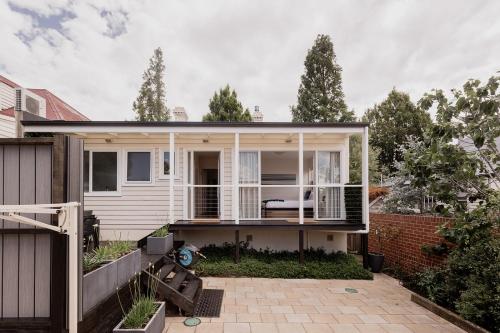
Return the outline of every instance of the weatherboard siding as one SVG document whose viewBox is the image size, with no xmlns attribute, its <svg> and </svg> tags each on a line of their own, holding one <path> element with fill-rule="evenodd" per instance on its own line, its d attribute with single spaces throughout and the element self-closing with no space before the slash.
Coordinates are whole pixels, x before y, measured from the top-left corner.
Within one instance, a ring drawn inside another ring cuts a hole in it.
<svg viewBox="0 0 500 333">
<path fill-rule="evenodd" d="M 0 115 L 0 138 L 14 138 L 16 133 L 16 127 L 15 118 L 2 115 Z"/>
</svg>

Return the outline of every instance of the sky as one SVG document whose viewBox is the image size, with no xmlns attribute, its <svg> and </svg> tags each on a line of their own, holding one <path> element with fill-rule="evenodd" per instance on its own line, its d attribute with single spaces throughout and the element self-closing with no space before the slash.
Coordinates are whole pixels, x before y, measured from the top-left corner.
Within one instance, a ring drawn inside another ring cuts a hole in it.
<svg viewBox="0 0 500 333">
<path fill-rule="evenodd" d="M 155 48 L 160 46 L 164 53 L 166 69 L 167 107 L 184 106 L 191 120 L 199 120 L 208 110 L 208 102 L 216 90 L 228 84 L 235 89 L 243 105 L 253 110 L 253 105 L 259 105 L 266 121 L 289 121 L 291 117 L 289 108 L 296 103 L 300 77 L 304 71 L 304 59 L 318 33 L 331 35 L 338 63 L 342 68 L 343 87 L 347 105 L 359 116 L 376 103 L 380 103 L 393 87 L 408 93 L 415 102 L 426 92 L 437 87 L 446 91 L 460 87 L 469 78 L 486 80 L 500 70 L 500 1 L 440 1 L 418 0 L 368 1 L 220 0 L 147 1 L 0 0 L 0 74 L 25 87 L 48 89 L 93 120 L 133 120 L 132 104 L 142 82 L 142 75 Z"/>
</svg>

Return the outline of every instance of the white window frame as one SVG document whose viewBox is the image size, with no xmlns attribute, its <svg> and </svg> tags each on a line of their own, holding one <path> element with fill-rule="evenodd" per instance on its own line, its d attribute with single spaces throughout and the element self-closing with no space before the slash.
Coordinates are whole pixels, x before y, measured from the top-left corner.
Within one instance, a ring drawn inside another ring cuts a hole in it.
<svg viewBox="0 0 500 333">
<path fill-rule="evenodd" d="M 121 150 L 116 148 L 84 148 L 84 151 L 89 151 L 89 191 L 84 193 L 85 196 L 94 197 L 121 196 L 121 170 L 120 166 L 121 160 Z M 116 181 L 117 191 L 93 191 L 93 152 L 114 152 L 117 154 Z"/>
<path fill-rule="evenodd" d="M 154 154 L 155 152 L 153 148 L 124 148 L 123 151 L 123 186 L 149 186 L 154 185 L 154 164 L 155 158 Z M 150 181 L 130 181 L 127 179 L 128 167 L 128 152 L 146 152 L 150 153 L 150 171 L 149 169 Z"/>
<path fill-rule="evenodd" d="M 164 153 L 167 152 L 171 153 L 169 148 L 159 148 L 158 151 L 159 155 L 158 162 L 158 179 L 163 180 L 167 180 L 171 178 L 172 174 L 171 172 L 169 175 L 164 175 L 163 171 L 164 157 Z M 174 156 L 173 175 L 174 179 L 179 180 L 180 178 L 180 173 L 178 172 L 179 160 L 179 151 L 181 151 L 177 148 L 178 149 L 174 149 Z M 171 166 L 171 171 L 172 169 L 172 164 Z"/>
<path fill-rule="evenodd" d="M 241 183 L 240 180 L 240 175 L 237 175 L 238 182 L 237 187 L 238 185 L 238 192 L 243 186 L 248 188 L 252 187 L 257 188 L 258 194 L 258 205 L 257 209 L 258 213 L 258 217 L 259 221 L 262 217 L 261 215 L 262 207 L 262 203 L 261 194 L 262 190 L 261 175 L 261 149 L 257 148 L 254 149 L 250 148 L 246 148 L 242 150 L 239 150 L 239 154 L 244 153 L 257 153 L 258 161 L 257 160 L 258 167 L 257 165 L 258 171 L 258 179 L 257 183 L 253 184 Z M 253 219 L 248 219 L 240 218 L 240 220 L 251 220 Z M 238 159 L 238 164 L 241 161 L 240 156 Z M 240 209 L 240 204 L 238 201 L 238 209 Z M 241 166 L 237 169 L 241 172 Z M 240 195 L 238 195 L 238 199 L 240 199 Z"/>
<path fill-rule="evenodd" d="M 319 188 L 323 187 L 324 188 L 333 187 L 342 188 L 344 187 L 346 172 L 347 172 L 346 167 L 343 163 L 346 163 L 346 147 L 340 148 L 321 148 L 315 150 L 314 165 L 315 180 L 314 197 L 314 220 L 345 220 L 345 211 L 341 208 L 345 207 L 344 202 L 344 198 L 341 194 L 340 201 L 340 208 L 341 210 L 339 218 L 320 218 L 318 215 L 319 201 Z M 318 158 L 320 152 L 333 153 L 331 152 L 339 153 L 339 183 L 319 183 L 319 167 Z"/>
</svg>

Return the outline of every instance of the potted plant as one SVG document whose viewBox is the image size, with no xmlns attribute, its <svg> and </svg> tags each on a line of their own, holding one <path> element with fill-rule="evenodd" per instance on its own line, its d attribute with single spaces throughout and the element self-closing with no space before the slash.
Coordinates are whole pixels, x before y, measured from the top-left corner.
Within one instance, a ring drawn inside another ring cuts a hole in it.
<svg viewBox="0 0 500 333">
<path fill-rule="evenodd" d="M 387 239 L 387 240 L 396 238 L 398 234 L 398 230 L 390 226 L 376 226 L 374 230 L 378 245 L 378 252 L 372 252 L 368 253 L 368 263 L 373 273 L 381 273 L 383 266 L 385 257 L 383 253 L 383 241 Z"/>
<path fill-rule="evenodd" d="M 169 232 L 169 226 L 168 224 L 158 229 L 149 236 L 147 238 L 147 254 L 159 255 L 163 255 L 169 252 L 173 247 L 173 234 Z"/>
<path fill-rule="evenodd" d="M 141 259 L 140 249 L 134 249 L 133 243 L 119 240 L 120 241 L 113 241 L 92 251 L 83 256 L 83 270 L 84 274 L 82 284 L 82 308 L 83 314 L 87 313 L 92 308 L 114 293 L 115 289 L 122 286 L 133 277 L 136 273 L 140 271 Z"/>
<path fill-rule="evenodd" d="M 155 297 L 158 286 L 160 271 L 155 275 L 152 274 L 152 266 L 147 270 L 151 273 L 147 275 L 147 287 L 145 295 L 141 293 L 141 275 L 137 274 L 132 283 L 131 287 L 132 305 L 128 312 L 125 311 L 118 295 L 118 298 L 124 317 L 116 326 L 113 330 L 114 333 L 162 333 L 165 325 L 165 303 L 156 301 Z"/>
</svg>

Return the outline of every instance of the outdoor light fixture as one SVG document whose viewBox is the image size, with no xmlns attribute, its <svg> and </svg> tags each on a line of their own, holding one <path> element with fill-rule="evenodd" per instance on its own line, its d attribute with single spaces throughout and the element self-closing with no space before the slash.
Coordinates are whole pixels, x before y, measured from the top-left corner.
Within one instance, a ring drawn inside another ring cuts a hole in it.
<svg viewBox="0 0 500 333">
<path fill-rule="evenodd" d="M 285 140 L 286 143 L 290 143 L 293 141 L 291 140 L 293 139 L 289 138 Z"/>
<path fill-rule="evenodd" d="M 108 138 L 106 138 L 105 141 L 107 143 L 112 143 L 112 139 Z"/>
<path fill-rule="evenodd" d="M 203 143 L 207 143 L 210 141 L 207 139 L 203 139 L 202 141 Z"/>
</svg>

